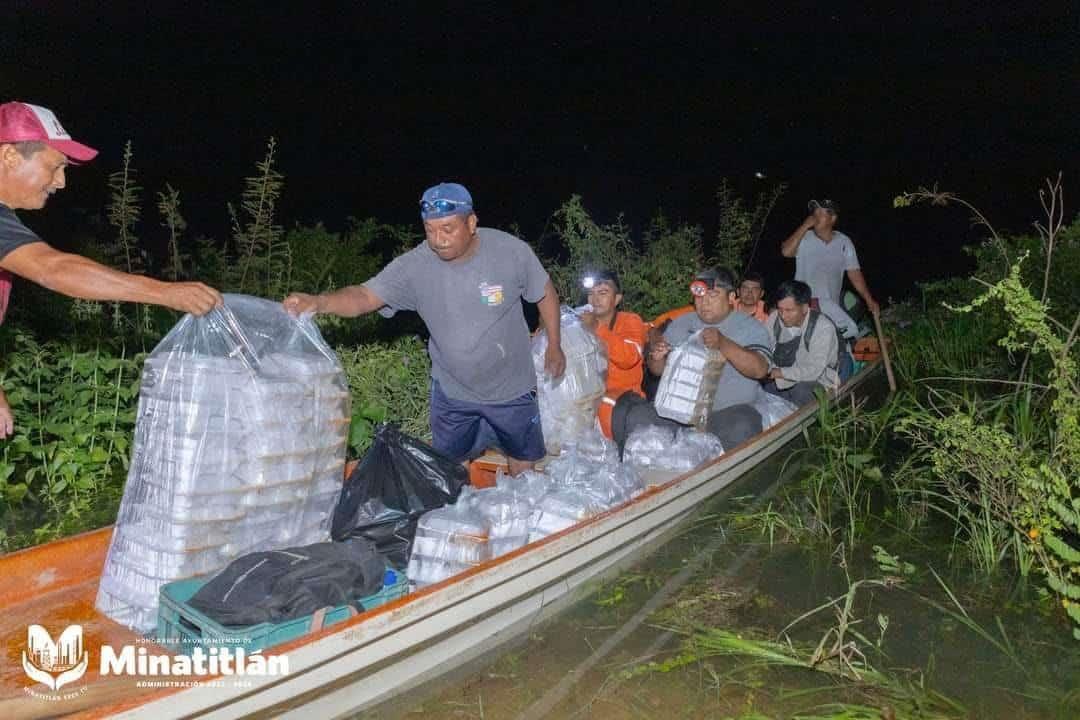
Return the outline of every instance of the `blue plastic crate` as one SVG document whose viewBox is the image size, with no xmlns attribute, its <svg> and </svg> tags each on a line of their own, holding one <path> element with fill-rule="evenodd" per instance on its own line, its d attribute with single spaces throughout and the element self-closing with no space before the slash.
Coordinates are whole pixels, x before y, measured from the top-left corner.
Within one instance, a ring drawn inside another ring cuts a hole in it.
<svg viewBox="0 0 1080 720">
<path fill-rule="evenodd" d="M 178 653 L 189 654 L 196 646 L 242 648 L 249 653 L 286 642 L 311 632 L 312 615 L 274 624 L 268 622 L 244 627 L 224 626 L 188 605 L 187 601 L 207 582 L 209 578 L 195 578 L 168 583 L 160 590 L 156 642 Z M 360 599 L 357 604 L 364 610 L 369 610 L 408 594 L 408 580 L 404 572 L 390 571 L 395 573 L 394 583 L 385 586 L 377 593 Z M 346 605 L 331 609 L 325 614 L 323 628 L 352 617 L 350 607 Z"/>
</svg>

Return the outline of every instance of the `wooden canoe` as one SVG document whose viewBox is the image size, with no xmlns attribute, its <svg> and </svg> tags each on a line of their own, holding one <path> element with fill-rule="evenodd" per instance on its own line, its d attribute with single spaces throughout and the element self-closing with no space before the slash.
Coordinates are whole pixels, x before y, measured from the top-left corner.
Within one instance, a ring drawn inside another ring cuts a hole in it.
<svg viewBox="0 0 1080 720">
<path fill-rule="evenodd" d="M 405 597 L 267 651 L 288 656 L 289 672 L 285 676 L 220 677 L 223 686 L 175 687 L 139 687 L 137 677 L 98 675 L 97 654 L 102 645 L 140 645 L 155 653 L 166 652 L 96 612 L 93 605 L 112 530 L 106 528 L 0 557 L 0 634 L 5 648 L 0 673 L 0 717 L 9 720 L 46 717 L 203 718 L 342 718 L 374 706 L 482 655 L 579 598 L 586 583 L 620 568 L 655 546 L 708 499 L 787 446 L 815 417 L 815 408 L 808 405 L 768 430 L 693 471 L 681 475 L 653 473 L 646 493 L 574 526 Z M 81 624 L 91 660 L 83 678 L 56 692 L 65 698 L 53 702 L 40 697 L 53 691 L 27 678 L 21 663 L 29 624 L 39 624 L 56 634 L 70 624 Z M 840 388 L 836 397 L 843 398 L 865 383 L 880 367 L 874 361 Z"/>
</svg>

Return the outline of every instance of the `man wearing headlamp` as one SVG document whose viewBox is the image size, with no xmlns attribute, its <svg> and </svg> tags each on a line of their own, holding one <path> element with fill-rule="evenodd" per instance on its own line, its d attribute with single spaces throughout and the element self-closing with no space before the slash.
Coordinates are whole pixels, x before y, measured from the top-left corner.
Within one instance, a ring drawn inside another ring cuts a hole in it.
<svg viewBox="0 0 1080 720">
<path fill-rule="evenodd" d="M 700 330 L 702 342 L 708 347 L 719 352 L 726 361 L 719 379 L 706 429 L 720 438 L 724 447 L 730 449 L 762 430 L 762 418 L 753 405 L 763 392 L 759 381 L 767 377 L 771 361 L 772 339 L 764 326 L 748 315 L 735 311 L 737 301 L 735 276 L 729 269 L 717 267 L 703 270 L 696 275 L 690 286 L 696 312 L 683 315 L 673 320 L 660 338 L 654 338 L 648 352 L 648 365 L 651 373 L 662 375 L 670 350 Z"/>
<path fill-rule="evenodd" d="M 608 355 L 608 370 L 605 392 L 598 409 L 598 417 L 602 431 L 607 437 L 612 438 L 612 411 L 620 397 L 628 392 L 644 398 L 642 386 L 647 328 L 641 317 L 634 313 L 617 309 L 623 297 L 618 275 L 615 271 L 602 270 L 584 276 L 583 285 L 588 293 L 588 302 L 591 309 L 580 317 L 582 324 L 595 334 L 604 345 Z"/>
</svg>

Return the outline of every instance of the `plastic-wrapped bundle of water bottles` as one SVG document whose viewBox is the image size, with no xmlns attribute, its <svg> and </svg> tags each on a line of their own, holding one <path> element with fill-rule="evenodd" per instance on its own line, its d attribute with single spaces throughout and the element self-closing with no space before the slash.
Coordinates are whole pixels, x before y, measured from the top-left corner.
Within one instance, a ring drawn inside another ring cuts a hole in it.
<svg viewBox="0 0 1080 720">
<path fill-rule="evenodd" d="M 541 331 L 533 338 L 531 350 L 537 377 L 538 401 L 546 448 L 552 454 L 560 452 L 563 443 L 573 442 L 574 438 L 595 425 L 597 406 L 606 386 L 607 359 L 605 350 L 594 334 L 582 325 L 577 314 L 567 306 L 562 306 L 560 317 L 561 347 L 566 358 L 566 369 L 560 378 L 548 378 L 544 365 L 544 358 L 547 347 L 547 332 Z"/>
<path fill-rule="evenodd" d="M 657 412 L 660 416 L 703 429 L 712 408 L 713 400 L 724 362 L 720 354 L 704 345 L 699 331 L 669 353 L 657 391 L 654 403 Z"/>
<path fill-rule="evenodd" d="M 724 451 L 721 441 L 715 435 L 690 428 L 675 428 L 650 425 L 635 429 L 628 438 L 624 450 L 626 463 L 642 469 L 651 468 L 681 472 L 687 472 L 707 461 L 720 456 Z"/>
<path fill-rule="evenodd" d="M 97 596 L 97 608 L 117 621 L 145 632 L 155 626 L 159 586 L 173 580 L 216 572 L 237 557 L 252 551 L 310 544 L 327 539 L 331 514 L 341 488 L 351 400 L 341 366 L 311 320 L 287 316 L 280 303 L 244 296 L 227 295 L 224 306 L 201 318 L 185 316 L 149 355 L 144 366 L 129 475 Z"/>
<path fill-rule="evenodd" d="M 411 551 L 407 572 L 408 578 L 418 586 L 433 584 L 475 566 L 492 557 L 490 543 L 490 522 L 470 501 L 459 498 L 458 502 L 424 513 L 419 520 Z"/>
</svg>

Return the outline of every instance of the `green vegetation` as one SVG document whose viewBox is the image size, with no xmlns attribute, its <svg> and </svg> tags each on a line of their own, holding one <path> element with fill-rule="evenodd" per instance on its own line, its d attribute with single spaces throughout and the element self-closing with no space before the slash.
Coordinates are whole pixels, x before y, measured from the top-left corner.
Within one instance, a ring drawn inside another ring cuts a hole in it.
<svg viewBox="0 0 1080 720">
<path fill-rule="evenodd" d="M 812 541 L 830 549 L 840 543 L 848 556 L 884 527 L 903 533 L 908 541 L 919 543 L 931 533 L 946 532 L 954 563 L 982 576 L 1033 577 L 1044 583 L 1041 593 L 1073 621 L 1073 634 L 1080 640 L 1080 378 L 1076 365 L 1080 356 L 1080 262 L 1080 220 L 1064 224 L 1060 179 L 1040 193 L 1048 221 L 1037 226 L 1039 236 L 1001 237 L 976 211 L 976 218 L 992 237 L 971 251 L 978 262 L 973 280 L 936 283 L 921 287 L 921 296 L 891 310 L 893 326 L 908 325 L 896 334 L 895 359 L 901 391 L 872 410 L 863 405 L 820 410 L 818 424 L 809 432 L 805 476 L 766 511 L 746 518 L 771 540 Z M 974 210 L 951 194 L 922 190 L 897 197 L 898 208 L 922 201 L 941 206 L 959 204 Z"/>
<path fill-rule="evenodd" d="M 142 358 L 177 321 L 177 314 L 161 308 L 69 300 L 33 285 L 20 284 L 7 325 L 0 329 L 0 374 L 16 415 L 16 435 L 5 443 L 0 469 L 0 552 L 112 522 L 121 496 L 134 426 Z M 77 236 L 71 249 L 123 270 L 177 280 L 201 280 L 223 291 L 278 298 L 290 291 L 323 292 L 368 278 L 394 256 L 422 241 L 418 226 L 391 226 L 372 219 L 348 218 L 340 231 L 322 225 L 285 227 L 278 212 L 286 178 L 278 166 L 278 145 L 272 137 L 250 176 L 242 180 L 240 199 L 222 208 L 230 232 L 224 240 L 193 234 L 183 212 L 182 191 L 169 183 L 149 196 L 155 203 L 147 213 L 142 204 L 147 192 L 138 182 L 137 158 L 130 142 L 125 146 L 120 167 L 108 176 L 109 197 L 100 236 Z M 590 217 L 580 197 L 575 196 L 554 214 L 555 243 L 562 251 L 550 260 L 551 273 L 564 297 L 575 299 L 583 270 L 602 265 L 620 269 L 630 304 L 648 317 L 685 303 L 688 278 L 707 255 L 700 228 L 686 225 L 674 227 L 658 215 L 637 240 L 620 220 L 601 226 Z M 399 423 L 406 432 L 427 438 L 429 363 L 418 320 L 406 317 L 387 324 L 372 316 L 352 320 L 319 316 L 320 328 L 341 359 L 354 400 L 349 453 L 359 455 L 368 448 L 375 423 L 387 420 Z M 717 196 L 725 228 L 716 242 L 717 255 L 732 263 L 752 248 L 781 187 L 747 207 L 725 184 Z"/>
</svg>

